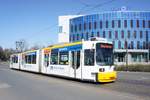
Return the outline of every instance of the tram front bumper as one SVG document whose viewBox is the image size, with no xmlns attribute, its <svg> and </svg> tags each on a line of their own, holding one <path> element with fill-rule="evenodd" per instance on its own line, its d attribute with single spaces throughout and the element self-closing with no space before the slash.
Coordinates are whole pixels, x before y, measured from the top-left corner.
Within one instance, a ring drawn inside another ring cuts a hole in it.
<svg viewBox="0 0 150 100">
<path fill-rule="evenodd" d="M 101 72 L 97 73 L 96 77 L 97 76 L 96 78 L 97 82 L 112 82 L 116 80 L 117 76 L 117 72 L 115 71 L 111 72 Z"/>
</svg>

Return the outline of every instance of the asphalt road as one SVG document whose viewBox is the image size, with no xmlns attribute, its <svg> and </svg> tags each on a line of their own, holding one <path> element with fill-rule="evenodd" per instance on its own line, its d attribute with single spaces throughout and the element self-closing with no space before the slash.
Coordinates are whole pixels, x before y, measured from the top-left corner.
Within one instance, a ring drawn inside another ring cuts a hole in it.
<svg viewBox="0 0 150 100">
<path fill-rule="evenodd" d="M 80 82 L 72 80 L 68 80 L 60 78 L 53 77 L 36 74 L 14 70 L 9 69 L 7 65 L 0 65 L 0 100 L 111 100 L 150 100 L 150 73 L 130 72 L 119 72 L 118 74 L 118 78 L 116 82 L 107 84 L 96 84 L 84 82 Z"/>
</svg>

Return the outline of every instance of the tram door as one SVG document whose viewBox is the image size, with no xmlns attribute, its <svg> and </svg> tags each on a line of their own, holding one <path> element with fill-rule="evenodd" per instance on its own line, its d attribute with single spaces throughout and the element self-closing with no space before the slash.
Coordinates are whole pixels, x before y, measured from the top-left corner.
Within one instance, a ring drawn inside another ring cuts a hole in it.
<svg viewBox="0 0 150 100">
<path fill-rule="evenodd" d="M 18 59 L 19 65 L 19 69 L 21 69 L 21 64 L 22 64 L 21 60 L 22 62 L 21 55 L 22 54 L 18 55 Z"/>
<path fill-rule="evenodd" d="M 71 65 L 74 70 L 73 73 L 74 71 L 74 77 L 77 78 L 77 75 L 78 73 L 81 74 L 79 70 L 78 72 L 78 68 L 80 67 L 80 51 L 72 51 L 71 54 L 72 61 Z"/>
</svg>

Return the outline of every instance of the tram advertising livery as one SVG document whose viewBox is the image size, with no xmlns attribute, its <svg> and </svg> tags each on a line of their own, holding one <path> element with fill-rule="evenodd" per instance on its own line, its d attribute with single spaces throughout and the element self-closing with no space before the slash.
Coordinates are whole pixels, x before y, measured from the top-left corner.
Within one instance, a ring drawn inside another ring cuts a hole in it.
<svg viewBox="0 0 150 100">
<path fill-rule="evenodd" d="M 38 50 L 33 50 L 20 53 L 11 55 L 10 60 L 10 68 L 40 73 L 44 74 L 55 75 L 68 78 L 75 78 L 75 79 L 91 81 L 96 82 L 112 82 L 116 80 L 117 76 L 116 72 L 114 71 L 113 58 L 113 47 L 112 42 L 108 42 L 107 40 L 103 39 L 98 39 L 100 40 L 84 41 L 80 42 L 68 43 L 53 45 L 49 47 Z"/>
</svg>

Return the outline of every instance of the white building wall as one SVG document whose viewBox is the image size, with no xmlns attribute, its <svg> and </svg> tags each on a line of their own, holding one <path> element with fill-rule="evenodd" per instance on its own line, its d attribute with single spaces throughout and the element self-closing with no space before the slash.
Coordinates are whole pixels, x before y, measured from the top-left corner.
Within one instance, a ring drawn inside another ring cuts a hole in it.
<svg viewBox="0 0 150 100">
<path fill-rule="evenodd" d="M 59 29 L 58 36 L 58 42 L 60 43 L 65 42 L 69 42 L 69 22 L 70 24 L 69 20 L 76 17 L 83 16 L 81 15 L 68 15 L 64 16 L 59 16 L 58 19 L 58 24 L 59 28 L 58 31 Z"/>
<path fill-rule="evenodd" d="M 65 33 L 59 33 L 58 36 L 58 43 L 62 43 L 69 42 L 69 34 Z"/>
</svg>

